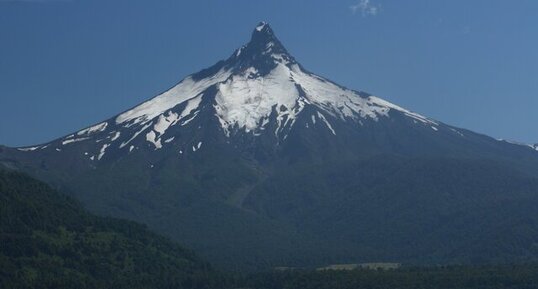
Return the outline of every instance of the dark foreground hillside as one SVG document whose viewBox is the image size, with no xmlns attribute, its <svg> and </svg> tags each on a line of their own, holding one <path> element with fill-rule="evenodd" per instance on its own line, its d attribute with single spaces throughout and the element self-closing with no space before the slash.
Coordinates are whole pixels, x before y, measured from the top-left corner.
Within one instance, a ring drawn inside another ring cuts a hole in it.
<svg viewBox="0 0 538 289">
<path fill-rule="evenodd" d="M 538 288 L 538 265 L 471 266 L 404 268 L 386 271 L 380 270 L 327 271 L 300 270 L 278 271 L 245 275 L 238 273 L 223 273 L 211 269 L 208 264 L 198 260 L 191 252 L 133 222 L 93 216 L 85 211 L 73 200 L 53 190 L 47 185 L 22 174 L 0 170 L 0 288 L 203 288 L 298 289 L 357 289 L 361 288 L 382 289 L 386 288 L 477 289 L 525 289 Z"/>
<path fill-rule="evenodd" d="M 132 222 L 109 218 L 96 217 L 88 213 L 72 200 L 53 190 L 48 186 L 25 175 L 13 172 L 0 171 L 0 288 L 190 288 L 217 288 L 211 281 L 218 279 L 214 272 L 204 263 L 196 259 L 193 254 L 165 238 L 148 231 L 144 226 Z"/>
</svg>

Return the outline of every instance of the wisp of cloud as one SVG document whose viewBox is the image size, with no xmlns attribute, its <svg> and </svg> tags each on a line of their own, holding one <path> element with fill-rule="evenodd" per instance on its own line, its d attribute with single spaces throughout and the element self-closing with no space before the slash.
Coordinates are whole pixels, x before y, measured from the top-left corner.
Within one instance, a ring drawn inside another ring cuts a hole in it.
<svg viewBox="0 0 538 289">
<path fill-rule="evenodd" d="M 358 12 L 360 12 L 362 16 L 374 16 L 378 14 L 379 10 L 379 6 L 371 3 L 370 0 L 359 0 L 356 4 L 352 5 L 349 7 L 353 14 L 355 14 Z"/>
</svg>

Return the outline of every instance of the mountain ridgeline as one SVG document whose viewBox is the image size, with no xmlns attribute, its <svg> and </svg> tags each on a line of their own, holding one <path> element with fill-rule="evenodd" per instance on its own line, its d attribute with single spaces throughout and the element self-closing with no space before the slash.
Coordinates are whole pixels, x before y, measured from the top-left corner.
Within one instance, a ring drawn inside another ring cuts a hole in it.
<svg viewBox="0 0 538 289">
<path fill-rule="evenodd" d="M 71 194 L 93 213 L 138 221 L 186 245 L 208 260 L 226 268 L 255 269 L 283 266 L 317 267 L 342 263 L 387 262 L 435 264 L 530 261 L 538 259 L 538 153 L 533 146 L 513 144 L 449 125 L 403 108 L 365 92 L 350 90 L 307 70 L 285 49 L 267 23 L 260 23 L 253 32 L 250 42 L 235 51 L 229 58 L 184 79 L 171 89 L 129 110 L 89 127 L 44 144 L 21 148 L 0 147 L 0 163 L 7 168 L 23 171 Z"/>
</svg>

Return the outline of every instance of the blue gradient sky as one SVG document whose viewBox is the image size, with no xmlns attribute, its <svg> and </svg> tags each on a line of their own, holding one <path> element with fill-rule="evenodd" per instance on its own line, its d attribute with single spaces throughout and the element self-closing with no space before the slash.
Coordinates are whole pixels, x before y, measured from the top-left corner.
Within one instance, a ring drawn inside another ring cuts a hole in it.
<svg viewBox="0 0 538 289">
<path fill-rule="evenodd" d="M 0 144 L 18 146 L 42 143 L 110 117 L 170 87 L 184 77 L 229 56 L 233 50 L 248 41 L 251 31 L 260 20 L 268 21 L 284 45 L 307 69 L 351 88 L 370 92 L 409 109 L 453 125 L 470 129 L 496 137 L 526 142 L 538 142 L 538 1 L 530 0 L 506 1 L 481 0 L 465 1 L 398 0 L 292 1 L 288 0 L 274 1 L 238 0 L 159 1 L 0 0 Z"/>
</svg>

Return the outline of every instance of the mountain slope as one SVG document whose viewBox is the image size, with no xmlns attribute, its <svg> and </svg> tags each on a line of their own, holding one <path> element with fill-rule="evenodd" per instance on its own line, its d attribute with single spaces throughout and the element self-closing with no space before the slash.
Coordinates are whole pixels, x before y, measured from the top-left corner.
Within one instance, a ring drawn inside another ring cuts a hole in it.
<svg viewBox="0 0 538 289">
<path fill-rule="evenodd" d="M 46 185 L 22 174 L 0 170 L 0 271 L 0 287 L 6 288 L 169 288 L 173 286 L 184 288 L 215 288 L 216 284 L 212 284 L 211 274 L 217 275 L 206 264 L 198 260 L 189 252 L 162 237 L 150 232 L 142 226 L 131 222 L 108 218 L 95 217 L 82 209 L 77 203 L 53 190 Z"/>
<path fill-rule="evenodd" d="M 97 124 L 42 145 L 24 148 L 0 148 L 0 163 L 7 167 L 24 171 L 72 193 L 90 210 L 99 214 L 126 218 L 141 222 L 195 249 L 205 257 L 223 266 L 254 269 L 272 266 L 322 266 L 329 263 L 379 261 L 432 262 L 473 261 L 477 257 L 462 249 L 478 245 L 478 240 L 484 240 L 483 248 L 493 247 L 483 261 L 534 258 L 534 214 L 528 206 L 537 204 L 533 193 L 538 191 L 538 152 L 528 146 L 501 141 L 467 130 L 454 127 L 410 111 L 368 93 L 350 90 L 308 71 L 286 50 L 266 23 L 260 23 L 253 31 L 250 42 L 237 50 L 227 59 L 187 77 L 169 90 L 135 107 Z M 511 222 L 522 229 L 509 238 L 497 236 Z M 498 210 L 507 212 L 500 224 Z M 476 217 L 481 210 L 485 218 Z"/>
</svg>

